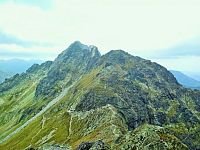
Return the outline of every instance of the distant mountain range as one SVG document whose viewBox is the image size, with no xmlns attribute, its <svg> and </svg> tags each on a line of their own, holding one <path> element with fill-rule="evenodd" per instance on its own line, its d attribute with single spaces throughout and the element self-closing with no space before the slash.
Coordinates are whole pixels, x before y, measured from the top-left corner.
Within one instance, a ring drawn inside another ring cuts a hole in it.
<svg viewBox="0 0 200 150">
<path fill-rule="evenodd" d="M 14 73 L 11 73 L 0 71 L 0 83 L 1 83 L 7 78 L 11 77 L 13 74 Z"/>
<path fill-rule="evenodd" d="M 40 60 L 23 60 L 17 59 L 14 59 L 10 60 L 0 60 L 0 83 L 2 83 L 5 79 L 10 77 L 18 73 L 20 73 L 24 72 L 31 66 L 36 63 L 40 64 L 43 62 Z"/>
<path fill-rule="evenodd" d="M 28 60 L 16 59 L 12 59 L 10 60 L 0 60 L 0 70 L 4 72 L 10 72 L 15 74 L 16 73 L 20 73 L 24 72 L 31 66 L 36 63 L 39 64 L 40 64 L 44 61 L 38 60 Z"/>
<path fill-rule="evenodd" d="M 184 74 L 185 74 L 190 77 L 191 77 L 196 80 L 199 81 L 200 81 L 200 72 L 184 72 Z"/>
<path fill-rule="evenodd" d="M 190 77 L 179 71 L 171 70 L 170 71 L 175 77 L 179 83 L 188 88 L 196 89 L 200 89 L 200 81 L 196 80 L 191 77 Z"/>
</svg>

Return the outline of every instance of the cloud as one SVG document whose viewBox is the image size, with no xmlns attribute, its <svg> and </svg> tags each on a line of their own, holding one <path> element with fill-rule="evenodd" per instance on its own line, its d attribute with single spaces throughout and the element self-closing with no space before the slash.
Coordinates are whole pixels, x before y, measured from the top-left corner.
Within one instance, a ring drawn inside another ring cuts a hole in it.
<svg viewBox="0 0 200 150">
<path fill-rule="evenodd" d="M 33 6 L 40 7 L 42 9 L 50 9 L 52 6 L 52 0 L 41 0 L 43 1 L 39 0 L 1 0 L 0 2 L 1 4 L 10 3 L 22 4 L 24 5 Z"/>
<path fill-rule="evenodd" d="M 15 58 L 22 59 L 36 59 L 34 58 L 45 60 L 53 59 L 55 56 L 55 52 L 56 52 L 53 46 L 53 45 L 45 43 L 40 42 L 36 42 L 24 40 L 16 37 L 12 35 L 8 34 L 5 33 L 0 31 L 0 59 L 17 59 Z"/>
<path fill-rule="evenodd" d="M 160 50 L 157 54 L 157 56 L 152 56 L 152 58 L 170 58 L 185 57 L 200 56 L 200 37 L 196 37 L 187 41 L 182 42 L 169 48 L 164 49 Z"/>
<path fill-rule="evenodd" d="M 138 55 L 142 57 L 149 58 L 163 57 L 165 56 L 170 57 L 174 56 L 178 58 L 179 56 L 184 57 L 190 55 L 199 55 L 197 50 L 198 44 L 188 45 L 180 44 L 194 37 L 200 36 L 200 22 L 199 18 L 200 10 L 199 8 L 200 4 L 200 0 L 170 0 L 164 1 L 156 0 L 152 1 L 146 0 L 84 0 L 58 0 L 46 1 L 32 0 L 28 1 L 22 0 L 11 0 L 5 1 L 0 4 L 0 29 L 7 34 L 22 40 L 29 41 L 33 41 L 37 43 L 50 43 L 54 46 L 49 46 L 50 52 L 57 54 L 75 40 L 79 40 L 86 44 L 96 45 L 100 49 L 101 53 L 105 53 L 112 49 L 123 49 L 134 55 Z M 26 57 L 36 57 L 36 53 L 38 53 L 37 57 L 42 57 L 39 51 L 48 55 L 48 50 L 44 47 L 40 45 L 35 45 L 26 48 L 19 44 L 13 42 L 12 44 L 5 43 L 0 46 L 0 51 L 15 51 L 34 54 Z M 168 59 L 168 63 L 170 64 L 170 59 Z M 45 4 L 48 8 L 44 8 Z M 185 59 L 188 61 L 191 59 Z"/>
<path fill-rule="evenodd" d="M 4 31 L 8 31 L 13 34 L 23 39 L 53 43 L 59 45 L 67 44 L 68 45 L 75 40 L 79 40 L 85 43 L 97 45 L 103 52 L 107 52 L 110 49 L 125 49 L 137 54 L 142 54 L 168 47 L 192 37 L 200 34 L 199 25 L 200 27 L 200 20 L 197 19 L 200 12 L 199 8 L 200 2 L 195 1 L 193 0 L 189 2 L 185 1 L 177 1 L 175 2 L 170 0 L 166 2 L 157 1 L 151 2 L 147 0 L 137 1 L 139 0 L 120 0 L 98 1 L 87 0 L 83 1 L 77 0 L 54 0 L 52 8 L 48 10 L 44 10 L 33 5 L 25 5 L 22 3 L 18 4 L 12 3 L 5 3 L 0 6 L 0 26 Z"/>
<path fill-rule="evenodd" d="M 4 49 L 0 48 L 0 60 L 15 59 L 20 59 L 29 60 L 33 59 L 42 60 L 53 60 L 57 57 L 58 53 L 54 51 L 51 50 L 53 49 L 48 49 L 48 50 L 43 48 L 35 47 L 36 48 L 31 48 L 28 52 L 27 48 L 26 51 L 22 50 L 14 50 Z M 19 49 L 21 49 L 20 47 Z"/>
<path fill-rule="evenodd" d="M 180 43 L 169 48 L 164 49 L 159 51 L 154 55 L 149 56 L 150 59 L 164 66 L 169 69 L 174 70 L 178 70 L 186 73 L 191 72 L 196 74 L 200 74 L 200 70 L 198 69 L 200 66 L 199 62 L 200 60 L 200 37 L 196 37 L 191 39 Z"/>
<path fill-rule="evenodd" d="M 0 44 L 14 44 L 19 45 L 23 47 L 30 47 L 34 45 L 38 45 L 36 44 L 38 43 L 24 40 L 21 39 L 6 33 L 0 31 Z"/>
<path fill-rule="evenodd" d="M 178 70 L 184 72 L 191 72 L 195 73 L 200 74 L 199 65 L 200 56 L 180 56 L 182 57 L 168 58 L 163 58 L 151 59 L 151 60 L 160 64 L 171 70 Z"/>
</svg>

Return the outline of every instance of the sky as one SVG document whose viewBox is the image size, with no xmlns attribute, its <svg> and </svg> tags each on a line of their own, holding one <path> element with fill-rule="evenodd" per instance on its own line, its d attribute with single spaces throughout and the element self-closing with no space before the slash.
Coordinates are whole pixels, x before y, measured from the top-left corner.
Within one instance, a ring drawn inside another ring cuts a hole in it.
<svg viewBox="0 0 200 150">
<path fill-rule="evenodd" d="M 102 54 L 114 49 L 121 49 L 126 51 L 133 55 L 136 55 L 159 63 L 169 69 L 178 70 L 185 72 L 189 72 L 200 73 L 200 21 L 199 17 L 200 11 L 200 1 L 198 0 L 139 0 L 0 0 L 0 59 L 33 59 L 52 60 L 60 53 L 64 50 L 73 42 L 78 40 L 85 44 L 97 46 Z"/>
</svg>

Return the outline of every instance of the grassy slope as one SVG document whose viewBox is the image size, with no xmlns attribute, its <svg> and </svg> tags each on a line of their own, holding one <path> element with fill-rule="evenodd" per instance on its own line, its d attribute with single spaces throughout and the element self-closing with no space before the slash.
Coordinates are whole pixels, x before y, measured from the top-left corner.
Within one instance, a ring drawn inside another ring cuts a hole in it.
<svg viewBox="0 0 200 150">
<path fill-rule="evenodd" d="M 104 139 L 104 142 L 108 143 L 113 149 L 120 149 L 120 146 L 126 146 L 125 141 L 122 140 L 123 135 L 127 135 L 130 139 L 135 138 L 129 135 L 128 129 L 122 117 L 118 114 L 116 109 L 110 105 L 107 105 L 97 109 L 84 112 L 69 111 L 70 109 L 74 109 L 79 102 L 80 98 L 90 89 L 94 89 L 98 90 L 101 86 L 100 81 L 95 76 L 102 70 L 99 68 L 94 70 L 89 74 L 86 75 L 73 87 L 71 89 L 62 100 L 43 115 L 38 118 L 25 128 L 25 129 L 18 133 L 0 146 L 0 149 L 5 150 L 3 149 L 18 150 L 33 147 L 39 147 L 46 143 L 64 145 L 70 146 L 73 150 L 74 149 L 83 142 L 91 141 L 95 141 L 100 139 Z M 123 144 L 118 145 L 113 143 L 117 140 Z M 180 141 L 173 136 L 171 141 Z M 143 128 L 141 129 L 141 134 L 143 134 Z M 147 127 L 144 131 L 149 130 Z M 169 140 L 165 142 L 170 143 Z M 180 142 L 178 144 L 182 145 Z"/>
<path fill-rule="evenodd" d="M 0 134 L 0 138 L 2 138 L 9 133 L 13 131 L 16 127 L 20 126 L 22 122 L 19 123 L 20 118 L 22 115 L 24 110 L 28 109 L 34 103 L 32 102 L 34 95 L 34 93 L 36 85 L 33 81 L 26 81 L 26 84 L 24 84 L 24 82 L 8 92 L 0 96 L 2 103 L 0 106 L 0 115 L 1 113 L 0 120 Z"/>
<path fill-rule="evenodd" d="M 0 93 L 0 141 L 4 138 L 27 121 L 29 119 L 35 115 L 42 107 L 48 103 L 48 101 L 37 101 L 34 99 L 35 93 L 36 88 L 40 79 L 45 76 L 45 71 L 38 70 L 38 72 L 31 74 L 26 73 L 26 74 L 19 75 L 18 77 L 14 77 L 10 79 L 8 81 L 1 84 L 1 89 L 3 89 L 7 87 L 9 87 L 7 90 Z M 8 86 L 12 83 L 13 86 L 10 87 Z"/>
<path fill-rule="evenodd" d="M 42 145 L 47 142 L 57 143 L 61 144 L 65 144 L 67 143 L 71 145 L 73 149 L 83 142 L 96 140 L 100 138 L 105 138 L 107 142 L 111 142 L 115 136 L 115 131 L 120 133 L 122 128 L 125 133 L 126 129 L 121 118 L 117 114 L 115 109 L 110 106 L 104 107 L 104 108 L 89 112 L 81 113 L 74 112 L 70 113 L 66 112 L 68 108 L 69 110 L 69 106 L 73 107 L 76 101 L 85 89 L 86 87 L 88 90 L 90 85 L 95 85 L 94 77 L 98 72 L 98 70 L 94 70 L 91 74 L 87 75 L 77 84 L 76 89 L 76 94 L 73 94 L 74 90 L 73 87 L 71 91 L 63 98 L 63 100 L 42 116 L 38 118 L 28 126 L 22 131 L 18 133 L 5 143 L 0 146 L 0 149 L 23 149 L 27 147 L 37 147 Z M 120 125 L 121 129 L 117 129 Z M 69 125 L 71 120 L 71 126 Z M 102 128 L 104 129 L 102 132 Z M 26 138 L 26 140 L 22 139 Z"/>
</svg>

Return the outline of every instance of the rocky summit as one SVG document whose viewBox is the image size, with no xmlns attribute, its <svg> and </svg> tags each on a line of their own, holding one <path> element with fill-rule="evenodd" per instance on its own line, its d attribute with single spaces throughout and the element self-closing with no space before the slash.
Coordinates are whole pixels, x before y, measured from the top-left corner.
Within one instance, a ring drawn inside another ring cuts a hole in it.
<svg viewBox="0 0 200 150">
<path fill-rule="evenodd" d="M 122 50 L 113 50 L 102 56 L 96 46 L 87 46 L 76 40 L 53 61 L 48 61 L 40 65 L 36 64 L 29 68 L 25 73 L 17 74 L 0 84 L 0 150 L 43 150 L 47 149 L 70 150 L 188 150 L 186 149 L 196 150 L 200 149 L 200 91 L 185 88 L 179 84 L 173 75 L 164 67 L 156 63 L 129 54 Z"/>
</svg>

